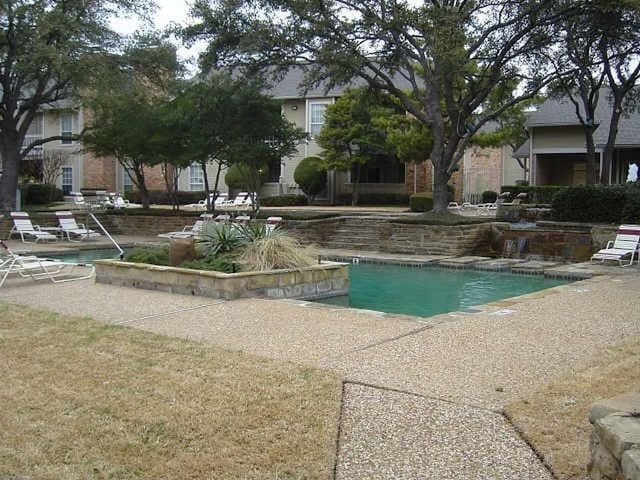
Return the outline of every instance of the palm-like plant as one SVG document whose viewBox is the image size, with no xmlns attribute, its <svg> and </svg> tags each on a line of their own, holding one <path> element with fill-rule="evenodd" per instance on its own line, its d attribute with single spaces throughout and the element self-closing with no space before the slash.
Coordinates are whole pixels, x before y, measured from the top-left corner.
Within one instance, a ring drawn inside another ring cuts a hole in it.
<svg viewBox="0 0 640 480">
<path fill-rule="evenodd" d="M 225 223 L 206 222 L 203 226 L 196 239 L 196 244 L 199 251 L 203 257 L 213 257 L 222 253 L 230 253 L 237 249 L 246 243 L 245 237 L 240 232 L 236 226 Z"/>
</svg>

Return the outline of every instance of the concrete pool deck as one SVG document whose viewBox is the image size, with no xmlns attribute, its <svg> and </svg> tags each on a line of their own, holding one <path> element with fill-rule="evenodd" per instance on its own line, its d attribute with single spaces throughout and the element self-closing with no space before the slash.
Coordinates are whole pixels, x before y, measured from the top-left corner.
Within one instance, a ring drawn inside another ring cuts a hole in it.
<svg viewBox="0 0 640 480">
<path fill-rule="evenodd" d="M 551 479 L 551 474 L 500 412 L 505 405 L 524 396 L 562 374 L 586 365 L 596 352 L 640 334 L 640 268 L 636 265 L 629 268 L 577 265 L 570 268 L 596 270 L 604 275 L 524 296 L 483 305 L 476 313 L 455 312 L 422 319 L 316 305 L 306 302 L 256 299 L 223 301 L 95 284 L 91 280 L 54 285 L 47 282 L 10 281 L 0 291 L 0 301 L 35 306 L 68 315 L 88 316 L 101 321 L 194 340 L 272 358 L 335 370 L 345 378 L 336 478 L 402 479 L 417 478 L 460 479 L 494 478 Z"/>
</svg>

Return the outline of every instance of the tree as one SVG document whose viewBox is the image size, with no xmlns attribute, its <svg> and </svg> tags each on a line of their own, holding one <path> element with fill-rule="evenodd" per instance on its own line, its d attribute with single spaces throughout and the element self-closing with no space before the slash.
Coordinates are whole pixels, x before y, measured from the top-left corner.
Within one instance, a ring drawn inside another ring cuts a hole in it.
<svg viewBox="0 0 640 480">
<path fill-rule="evenodd" d="M 41 0 L 3 0 L 0 9 L 0 137 L 0 155 L 2 159 L 2 176 L 0 180 L 0 210 L 6 211 L 14 209 L 20 162 L 37 146 L 58 139 L 62 136 L 54 136 L 38 140 L 28 145 L 24 145 L 25 135 L 36 114 L 44 105 L 52 105 L 61 100 L 74 98 L 92 71 L 92 63 L 96 55 L 114 45 L 119 37 L 107 27 L 109 17 L 117 10 L 124 13 L 145 13 L 149 7 L 149 1 L 117 0 L 64 1 Z"/>
<path fill-rule="evenodd" d="M 557 36 L 561 39 L 559 48 L 549 56 L 549 62 L 554 66 L 558 78 L 553 83 L 552 95 L 566 98 L 573 104 L 575 113 L 583 129 L 586 149 L 586 184 L 607 183 L 620 116 L 632 103 L 633 89 L 640 75 L 640 68 L 636 60 L 640 50 L 640 12 L 638 4 L 624 0 L 605 2 L 593 0 L 568 0 L 559 4 L 580 5 L 580 11 L 563 19 Z M 610 87 L 611 115 L 609 119 L 609 135 L 604 151 L 603 169 L 599 179 L 596 174 L 596 151 L 594 133 L 598 127 L 596 114 L 601 94 L 608 92 L 602 87 Z"/>
<path fill-rule="evenodd" d="M 82 138 L 85 148 L 99 156 L 113 156 L 123 167 L 140 193 L 143 208 L 149 208 L 149 193 L 146 183 L 145 168 L 166 162 L 168 153 L 176 139 L 165 127 L 166 123 L 162 114 L 167 112 L 163 107 L 168 103 L 171 85 L 180 69 L 174 46 L 163 42 L 156 37 L 140 37 L 120 55 L 109 55 L 103 59 L 102 75 L 92 86 L 91 90 L 84 98 L 92 113 L 92 120 Z"/>
<path fill-rule="evenodd" d="M 305 194 L 312 198 L 324 191 L 326 187 L 327 175 L 327 168 L 325 162 L 319 157 L 312 156 L 303 158 L 297 166 L 294 172 L 294 180 L 300 187 Z"/>
<path fill-rule="evenodd" d="M 524 1 L 506 0 L 391 2 L 380 0 L 314 0 L 310 1 L 284 0 L 211 1 L 197 0 L 191 12 L 200 22 L 184 32 L 189 38 L 206 38 L 211 42 L 201 60 L 204 65 L 219 67 L 244 67 L 250 70 L 281 70 L 303 63 L 306 69 L 306 85 L 317 85 L 325 81 L 328 86 L 347 83 L 358 77 L 373 88 L 391 93 L 398 98 L 403 108 L 431 132 L 432 141 L 429 157 L 434 167 L 434 210 L 444 212 L 448 203 L 447 184 L 474 133 L 507 109 L 534 96 L 551 77 L 537 57 L 540 50 L 553 43 L 553 25 L 564 12 L 554 8 L 555 0 Z M 495 102 L 493 108 L 486 108 L 486 101 L 494 92 L 502 92 L 501 102 Z"/>
<path fill-rule="evenodd" d="M 382 120 L 401 113 L 389 95 L 377 94 L 367 89 L 349 89 L 332 104 L 327 106 L 324 125 L 317 139 L 317 143 L 324 149 L 321 155 L 325 160 L 328 168 L 334 168 L 344 170 L 355 168 L 355 176 L 352 180 L 353 189 L 352 196 L 352 204 L 357 206 L 361 170 L 362 166 L 373 160 L 383 157 L 391 157 L 393 161 L 397 161 L 392 148 L 387 141 L 387 134 Z"/>
<path fill-rule="evenodd" d="M 191 85 L 175 98 L 171 107 L 175 113 L 174 130 L 180 132 L 181 156 L 187 164 L 198 162 L 201 166 L 205 176 L 205 188 L 208 199 L 210 188 L 205 166 L 214 161 L 218 166 L 214 187 L 217 191 L 222 168 L 241 163 L 247 167 L 247 184 L 252 192 L 257 192 L 262 182 L 263 175 L 270 162 L 292 153 L 301 139 L 307 136 L 282 116 L 279 103 L 261 93 L 263 85 L 259 82 L 241 78 L 234 79 L 227 75 L 210 75 L 207 80 Z M 260 206 L 255 198 L 254 209 Z M 210 201 L 209 210 L 214 206 Z"/>
</svg>

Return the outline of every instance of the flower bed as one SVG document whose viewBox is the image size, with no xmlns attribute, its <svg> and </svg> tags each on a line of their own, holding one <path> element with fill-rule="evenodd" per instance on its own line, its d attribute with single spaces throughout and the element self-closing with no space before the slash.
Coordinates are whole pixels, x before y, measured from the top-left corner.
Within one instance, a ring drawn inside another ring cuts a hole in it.
<svg viewBox="0 0 640 480">
<path fill-rule="evenodd" d="M 99 260 L 95 262 L 96 274 L 96 282 L 152 290 L 216 298 L 229 299 L 255 297 L 311 299 L 342 295 L 348 293 L 348 265 L 343 263 L 326 262 L 296 270 L 292 269 L 251 272 L 227 273 L 108 260 Z"/>
</svg>

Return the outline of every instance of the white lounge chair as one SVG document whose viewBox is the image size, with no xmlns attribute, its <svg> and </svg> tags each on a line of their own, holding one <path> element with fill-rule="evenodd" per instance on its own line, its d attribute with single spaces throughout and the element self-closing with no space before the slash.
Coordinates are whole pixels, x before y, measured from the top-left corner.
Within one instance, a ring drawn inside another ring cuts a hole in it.
<svg viewBox="0 0 640 480">
<path fill-rule="evenodd" d="M 278 216 L 271 216 L 266 219 L 266 220 L 265 224 L 267 233 L 270 233 L 279 227 L 279 226 L 282 221 L 282 217 Z"/>
<path fill-rule="evenodd" d="M 640 239 L 640 225 L 621 225 L 617 232 L 615 240 L 608 242 L 606 248 L 600 250 L 591 256 L 591 262 L 599 260 L 602 264 L 607 260 L 611 260 L 618 261 L 619 265 L 624 267 L 632 265 L 636 258 L 639 264 L 638 251 Z"/>
<path fill-rule="evenodd" d="M 0 240 L 0 287 L 2 287 L 9 276 L 14 274 L 23 278 L 30 278 L 36 280 L 47 279 L 54 283 L 58 283 L 86 279 L 90 278 L 93 274 L 95 269 L 93 265 L 66 262 L 32 256 L 23 256 L 13 253 L 4 242 Z"/>
<path fill-rule="evenodd" d="M 100 237 L 99 233 L 93 230 L 86 228 L 84 224 L 78 224 L 70 211 L 58 211 L 56 213 L 61 231 L 66 236 L 69 241 L 80 241 L 88 239 Z"/>
<path fill-rule="evenodd" d="M 193 225 L 186 226 L 180 231 L 169 232 L 157 235 L 158 237 L 163 238 L 176 239 L 185 238 L 189 238 L 194 236 L 201 232 L 202 229 L 205 222 L 212 221 L 212 214 L 205 214 L 207 213 L 201 215 L 194 223 Z"/>
<path fill-rule="evenodd" d="M 33 239 L 33 242 L 37 242 L 41 240 L 48 241 L 53 241 L 58 240 L 56 236 L 48 231 L 44 231 L 39 225 L 33 225 L 27 212 L 11 212 L 11 215 L 14 225 L 11 230 L 9 236 L 13 234 L 18 234 L 23 242 L 27 243 L 29 238 Z"/>
<path fill-rule="evenodd" d="M 256 194 L 247 192 L 239 192 L 233 200 L 225 203 L 220 207 L 227 208 L 242 208 L 251 207 L 254 202 L 254 198 L 256 198 Z"/>
</svg>

